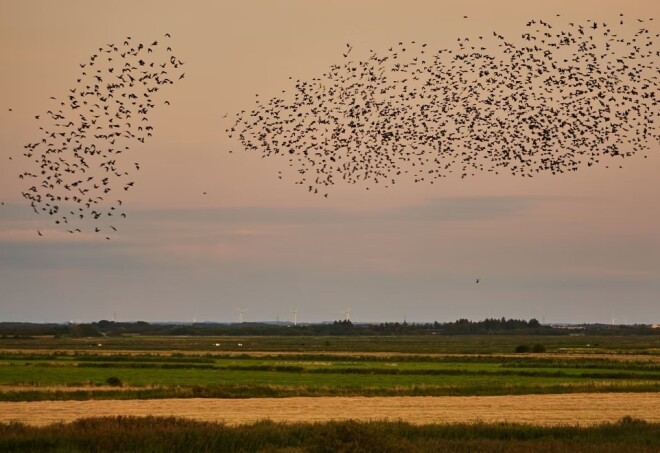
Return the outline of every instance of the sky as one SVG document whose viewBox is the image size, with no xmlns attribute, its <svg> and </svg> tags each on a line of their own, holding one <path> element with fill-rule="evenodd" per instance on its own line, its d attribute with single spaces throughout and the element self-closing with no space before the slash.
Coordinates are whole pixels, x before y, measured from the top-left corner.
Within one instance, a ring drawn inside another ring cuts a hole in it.
<svg viewBox="0 0 660 453">
<path fill-rule="evenodd" d="M 621 167 L 599 165 L 561 174 L 544 174 L 531 178 L 483 173 L 464 179 L 457 177 L 430 184 L 402 180 L 394 187 L 336 184 L 327 198 L 312 194 L 292 180 L 286 160 L 242 149 L 237 139 L 227 137 L 228 116 L 254 107 L 256 94 L 264 100 L 292 87 L 292 79 L 308 80 L 327 72 L 350 44 L 356 57 L 406 41 L 426 42 L 433 49 L 454 48 L 457 38 L 498 32 L 517 38 L 531 18 L 558 22 L 617 21 L 620 15 L 659 20 L 656 0 L 616 1 L 352 1 L 116 1 L 112 2 L 3 0 L 0 4 L 0 266 L 0 321 L 50 322 L 115 320 L 237 322 L 242 309 L 246 321 L 291 321 L 296 308 L 298 323 L 340 320 L 349 307 L 353 322 L 425 322 L 502 317 L 557 322 L 653 323 L 660 321 L 660 153 L 658 142 L 650 144 L 646 157 L 632 156 Z M 48 108 L 50 97 L 66 97 L 83 65 L 98 48 L 131 36 L 135 42 L 151 42 L 165 35 L 184 64 L 185 78 L 163 90 L 169 105 L 159 104 L 149 117 L 154 136 L 130 149 L 141 168 L 134 187 L 123 195 L 127 215 L 110 241 L 93 234 L 69 235 L 45 215 L 36 215 L 22 196 L 23 146 L 40 138 L 38 116 Z"/>
</svg>

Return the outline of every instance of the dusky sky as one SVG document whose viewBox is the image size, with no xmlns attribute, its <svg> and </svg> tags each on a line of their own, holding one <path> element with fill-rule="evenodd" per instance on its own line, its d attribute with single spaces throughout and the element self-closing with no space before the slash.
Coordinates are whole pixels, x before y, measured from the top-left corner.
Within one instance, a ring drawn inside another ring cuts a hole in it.
<svg viewBox="0 0 660 453">
<path fill-rule="evenodd" d="M 616 1 L 347 1 L 271 1 L 115 2 L 6 0 L 0 3 L 0 272 L 0 321 L 90 321 L 104 319 L 163 321 L 238 321 L 240 307 L 248 321 L 292 320 L 295 307 L 299 323 L 343 319 L 342 311 L 350 306 L 352 321 L 449 321 L 461 318 L 511 317 L 556 322 L 654 323 L 660 320 L 660 148 L 652 142 L 645 158 L 638 154 L 617 165 L 600 165 L 558 175 L 544 174 L 531 178 L 483 173 L 468 178 L 452 177 L 430 184 L 402 180 L 394 187 L 337 184 L 326 198 L 310 193 L 287 177 L 287 161 L 246 151 L 225 133 L 228 115 L 253 107 L 256 94 L 266 99 L 292 87 L 292 79 L 312 79 L 340 61 L 349 42 L 356 58 L 405 40 L 423 42 L 435 50 L 455 47 L 457 38 L 499 33 L 517 40 L 529 19 L 545 19 L 559 28 L 569 22 L 618 22 L 621 12 L 634 30 L 641 17 L 655 35 L 659 8 L 656 0 Z M 151 42 L 167 33 L 187 76 L 161 94 L 171 105 L 158 105 L 149 118 L 155 132 L 148 142 L 131 147 L 132 159 L 141 163 L 134 187 L 122 196 L 127 215 L 109 242 L 91 233 L 69 235 L 44 215 L 36 215 L 22 196 L 23 146 L 39 137 L 37 116 L 46 111 L 50 96 L 61 97 L 73 86 L 81 67 L 98 48 L 130 36 L 137 42 Z"/>
</svg>

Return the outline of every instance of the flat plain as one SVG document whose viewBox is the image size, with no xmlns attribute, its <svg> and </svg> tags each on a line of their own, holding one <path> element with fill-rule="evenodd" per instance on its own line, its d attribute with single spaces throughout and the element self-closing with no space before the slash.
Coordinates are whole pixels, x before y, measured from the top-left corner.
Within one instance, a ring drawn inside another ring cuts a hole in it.
<svg viewBox="0 0 660 453">
<path fill-rule="evenodd" d="M 580 425 L 587 426 L 616 421 L 628 417 L 653 423 L 660 423 L 660 393 L 587 393 L 583 394 L 562 394 L 454 397 L 319 397 L 216 399 L 191 398 L 187 399 L 53 401 L 17 402 L 0 403 L 0 422 L 14 421 L 30 425 L 41 426 L 59 422 L 70 422 L 93 414 L 97 417 L 135 416 L 180 417 L 199 421 L 218 422 L 231 426 L 253 423 L 266 419 L 282 423 L 321 422 L 349 420 L 362 421 L 403 421 L 414 424 L 451 423 L 523 423 L 544 426 Z"/>
<path fill-rule="evenodd" d="M 266 419 L 274 436 L 303 429 L 319 434 L 334 429 L 356 429 L 366 436 L 375 429 L 383 429 L 395 444 L 401 442 L 398 422 L 415 426 L 474 426 L 503 438 L 481 440 L 485 451 L 526 451 L 528 434 L 542 428 L 582 427 L 583 431 L 542 431 L 553 439 L 538 438 L 539 452 L 558 447 L 588 452 L 587 438 L 601 442 L 602 451 L 618 451 L 636 436 L 638 451 L 655 451 L 654 439 L 660 420 L 660 336 L 540 336 L 510 335 L 454 336 L 428 335 L 400 337 L 361 337 L 349 336 L 303 337 L 272 336 L 164 337 L 130 336 L 99 338 L 71 338 L 37 337 L 0 339 L 0 428 L 19 436 L 5 445 L 8 451 L 42 451 L 45 444 L 33 442 L 47 435 L 30 429 L 48 429 L 48 444 L 69 451 L 80 451 L 78 442 L 90 423 L 96 427 L 90 443 L 104 436 L 121 436 L 128 416 L 132 426 L 158 424 L 172 419 L 172 434 L 194 429 L 202 433 L 233 428 L 258 431 Z M 541 345 L 544 352 L 514 353 L 519 345 Z M 440 435 L 419 442 L 451 442 L 453 434 Z M 161 439 L 154 435 L 147 440 L 156 452 Z M 460 436 L 471 436 L 472 428 L 460 428 Z M 267 442 L 254 450 L 267 449 L 276 444 Z M 349 423 L 387 423 L 391 425 L 353 425 Z M 282 445 L 297 445 L 295 435 Z M 621 437 L 608 438 L 606 432 L 619 432 Z M 335 433 L 340 446 L 346 436 Z M 210 423 L 218 425 L 190 425 L 185 423 Z"/>
<path fill-rule="evenodd" d="M 529 336 L 519 335 L 443 336 L 382 337 L 331 336 L 325 337 L 247 336 L 225 337 L 155 337 L 129 336 L 100 338 L 3 338 L 0 342 L 0 401 L 10 402 L 55 400 L 217 398 L 368 397 L 491 396 L 584 393 L 655 393 L 660 391 L 660 336 Z M 521 345 L 542 345 L 542 353 L 513 353 Z"/>
</svg>

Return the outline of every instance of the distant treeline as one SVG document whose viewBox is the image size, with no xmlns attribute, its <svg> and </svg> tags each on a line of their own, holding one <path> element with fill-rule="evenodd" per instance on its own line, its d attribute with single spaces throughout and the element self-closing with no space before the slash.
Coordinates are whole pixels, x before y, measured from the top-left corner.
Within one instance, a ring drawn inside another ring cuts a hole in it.
<svg viewBox="0 0 660 453">
<path fill-rule="evenodd" d="M 628 325 L 588 324 L 565 326 L 541 325 L 538 320 L 499 319 L 491 318 L 480 321 L 472 321 L 465 319 L 443 323 L 407 323 L 391 322 L 376 324 L 355 324 L 349 321 L 336 321 L 332 323 L 307 324 L 295 325 L 283 323 L 261 323 L 251 322 L 227 324 L 219 323 L 197 323 L 193 324 L 133 322 L 117 322 L 106 320 L 89 323 L 70 323 L 66 324 L 46 323 L 0 322 L 0 337 L 25 337 L 49 335 L 64 337 L 92 337 L 134 335 L 159 336 L 214 336 L 219 335 L 244 336 L 338 336 L 351 335 L 362 336 L 423 335 L 486 335 L 490 334 L 555 335 L 581 334 L 588 335 L 660 335 L 660 329 L 640 324 Z"/>
</svg>

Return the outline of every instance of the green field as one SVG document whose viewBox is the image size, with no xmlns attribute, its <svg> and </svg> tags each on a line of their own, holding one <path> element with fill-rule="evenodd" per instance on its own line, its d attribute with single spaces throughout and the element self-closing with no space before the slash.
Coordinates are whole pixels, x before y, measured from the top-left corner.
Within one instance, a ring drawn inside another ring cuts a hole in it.
<svg viewBox="0 0 660 453">
<path fill-rule="evenodd" d="M 10 337 L 0 338 L 0 351 L 11 349 L 31 350 L 96 351 L 123 351 L 206 352 L 212 353 L 235 352 L 292 352 L 309 354 L 319 352 L 380 353 L 437 354 L 502 354 L 513 353 L 517 345 L 543 344 L 548 352 L 575 354 L 640 354 L 660 356 L 660 335 L 587 336 L 583 335 L 513 335 L 495 334 L 491 335 L 451 335 L 343 336 L 152 336 L 127 335 L 112 337 L 81 338 L 61 337 Z"/>
<path fill-rule="evenodd" d="M 124 337 L 96 339 L 53 338 L 1 339 L 0 362 L 0 400 L 12 401 L 48 399 L 211 397 L 259 397 L 365 395 L 394 396 L 487 395 L 586 392 L 660 391 L 660 337 L 512 336 L 492 336 L 336 337 Z M 542 344 L 546 353 L 516 355 L 513 351 L 521 344 Z"/>
<path fill-rule="evenodd" d="M 464 336 L 267 336 L 165 337 L 127 336 L 96 338 L 46 337 L 0 337 L 0 404 L 4 401 L 185 398 L 245 398 L 307 396 L 443 396 L 510 395 L 595 392 L 660 392 L 660 336 L 502 335 Z M 414 452 L 439 451 L 534 452 L 564 451 L 579 452 L 660 451 L 660 425 L 626 417 L 618 422 L 591 426 L 543 426 L 480 423 L 462 424 L 416 425 L 400 422 L 372 422 L 276 423 L 267 421 L 238 426 L 174 418 L 134 417 L 90 418 L 40 427 L 0 422 L 0 451 L 16 452 L 141 451 L 223 451 Z M 514 353 L 520 345 L 541 345 L 544 353 Z"/>
</svg>

